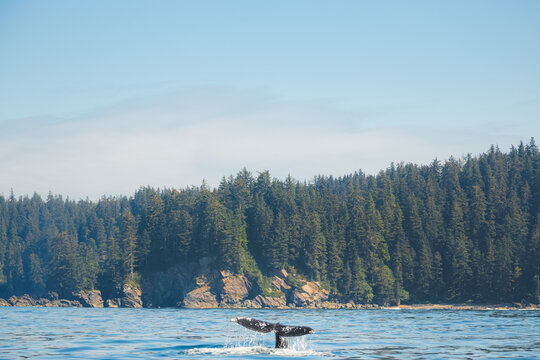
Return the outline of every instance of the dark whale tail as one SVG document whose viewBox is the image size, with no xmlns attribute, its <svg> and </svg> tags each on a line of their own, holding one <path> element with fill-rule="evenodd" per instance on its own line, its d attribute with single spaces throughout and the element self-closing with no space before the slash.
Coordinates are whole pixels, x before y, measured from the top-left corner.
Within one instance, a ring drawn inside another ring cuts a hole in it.
<svg viewBox="0 0 540 360">
<path fill-rule="evenodd" d="M 314 333 L 314 330 L 312 328 L 303 326 L 290 326 L 284 325 L 277 323 L 269 323 L 261 320 L 250 318 L 241 318 L 243 317 L 231 319 L 232 321 L 254 331 L 265 333 L 275 332 L 276 336 L 275 348 L 287 348 L 287 341 L 283 337 L 301 336 Z"/>
</svg>

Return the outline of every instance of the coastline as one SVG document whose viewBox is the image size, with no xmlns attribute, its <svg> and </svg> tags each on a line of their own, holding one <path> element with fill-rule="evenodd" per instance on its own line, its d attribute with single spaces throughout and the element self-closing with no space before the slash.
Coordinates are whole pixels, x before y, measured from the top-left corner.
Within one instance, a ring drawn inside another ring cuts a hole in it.
<svg viewBox="0 0 540 360">
<path fill-rule="evenodd" d="M 60 295 L 53 291 L 40 295 L 33 294 L 15 295 L 6 299 L 0 298 L 0 306 L 75 307 L 106 308 L 144 308 L 227 309 L 295 309 L 372 310 L 380 309 L 391 310 L 470 310 L 474 311 L 491 310 L 540 310 L 540 304 L 525 302 L 475 303 L 471 301 L 460 303 L 424 303 L 392 305 L 384 304 L 361 303 L 333 295 L 317 281 L 307 281 L 302 275 L 290 273 L 283 269 L 272 278 L 264 289 L 245 275 L 235 275 L 225 270 L 219 271 L 197 266 L 192 267 L 177 265 L 166 272 L 154 274 L 151 278 L 145 279 L 138 285 L 126 283 L 114 295 L 104 294 L 99 290 L 80 290 Z"/>
<path fill-rule="evenodd" d="M 308 306 L 265 306 L 259 307 L 247 306 L 240 304 L 230 304 L 214 306 L 178 306 L 175 308 L 194 309 L 233 309 L 244 310 L 249 309 L 253 310 L 262 309 L 307 309 L 330 310 L 449 310 L 472 311 L 487 311 L 494 310 L 498 311 L 509 310 L 524 310 L 529 311 L 540 310 L 540 304 L 503 303 L 495 304 L 472 304 L 468 303 L 446 304 L 402 304 L 395 306 L 383 306 L 375 304 L 356 304 L 353 302 L 344 303 L 330 302 L 325 302 Z M 111 308 L 141 308 L 144 306 L 134 306 L 126 302 L 120 306 L 111 306 L 106 303 L 94 303 L 77 300 L 59 299 L 51 300 L 44 298 L 40 298 L 36 299 L 28 295 L 18 296 L 13 296 L 7 300 L 0 297 L 0 307 L 70 307 Z M 145 308 L 158 309 L 162 307 L 155 307 L 149 306 Z"/>
<path fill-rule="evenodd" d="M 393 307 L 381 307 L 386 309 L 413 310 L 479 310 L 477 311 L 484 310 L 540 310 L 540 305 L 536 304 L 526 304 L 516 303 L 508 304 L 504 303 L 498 304 L 472 304 L 464 303 L 462 304 L 421 304 L 401 305 Z"/>
</svg>

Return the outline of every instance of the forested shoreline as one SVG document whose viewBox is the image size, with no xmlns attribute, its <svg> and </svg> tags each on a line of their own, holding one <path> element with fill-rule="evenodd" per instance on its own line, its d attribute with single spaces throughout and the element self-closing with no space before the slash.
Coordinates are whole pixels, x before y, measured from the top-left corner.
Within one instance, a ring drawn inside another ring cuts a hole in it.
<svg viewBox="0 0 540 360">
<path fill-rule="evenodd" d="M 504 152 L 493 146 L 483 154 L 442 161 L 435 160 L 428 165 L 395 164 L 373 176 L 359 172 L 341 177 L 318 176 L 309 182 L 299 182 L 290 177 L 283 180 L 273 179 L 268 170 L 254 175 L 245 170 L 223 179 L 217 188 L 206 186 L 172 189 L 141 188 L 131 197 L 104 197 L 98 201 L 73 201 L 50 193 L 45 200 L 39 196 L 0 196 L 0 298 L 27 293 L 38 296 L 54 291 L 64 297 L 78 290 L 98 289 L 107 297 L 115 297 L 125 283 L 136 285 L 143 279 L 177 265 L 209 258 L 216 269 L 246 275 L 263 290 L 270 288 L 270 277 L 282 269 L 292 270 L 310 280 L 319 281 L 337 299 L 380 304 L 472 301 L 482 303 L 522 301 L 540 304 L 540 153 L 532 140 Z"/>
</svg>

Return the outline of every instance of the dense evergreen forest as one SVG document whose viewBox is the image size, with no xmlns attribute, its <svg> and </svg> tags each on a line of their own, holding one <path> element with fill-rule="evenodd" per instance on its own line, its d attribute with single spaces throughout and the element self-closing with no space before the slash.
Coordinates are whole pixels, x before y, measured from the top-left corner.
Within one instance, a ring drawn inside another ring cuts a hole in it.
<svg viewBox="0 0 540 360">
<path fill-rule="evenodd" d="M 217 188 L 211 189 L 204 183 L 199 187 L 176 189 L 141 188 L 131 197 L 105 197 L 98 201 L 74 201 L 50 194 L 44 201 L 37 193 L 31 197 L 0 196 L 0 297 L 27 293 L 39 295 L 53 290 L 64 296 L 78 289 L 101 289 L 105 296 L 112 295 L 125 282 L 139 282 L 140 278 L 178 264 L 210 257 L 215 267 L 245 274 L 263 286 L 276 270 L 293 268 L 308 279 L 321 281 L 337 297 L 363 303 L 430 302 L 498 302 L 519 301 L 540 302 L 540 154 L 532 138 L 530 143 L 513 147 L 506 154 L 493 145 L 486 153 L 442 162 L 435 160 L 430 165 L 394 164 L 374 177 L 360 172 L 342 177 L 318 176 L 309 182 L 300 182 L 289 177 L 283 180 L 273 179 L 267 171 L 254 175 L 244 169 L 235 176 L 225 177 Z"/>
</svg>

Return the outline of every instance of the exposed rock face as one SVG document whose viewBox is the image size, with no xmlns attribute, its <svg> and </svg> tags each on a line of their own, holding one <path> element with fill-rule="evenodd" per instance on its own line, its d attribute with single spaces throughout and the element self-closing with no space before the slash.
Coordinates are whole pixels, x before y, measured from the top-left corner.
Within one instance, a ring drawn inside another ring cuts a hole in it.
<svg viewBox="0 0 540 360">
<path fill-rule="evenodd" d="M 57 293 L 49 293 L 46 298 L 34 299 L 28 295 L 11 297 L 7 301 L 0 299 L 0 305 L 27 306 L 44 306 L 125 307 L 140 308 L 144 305 L 148 307 L 162 307 L 173 306 L 191 308 L 278 308 L 299 307 L 322 308 L 357 308 L 361 306 L 353 303 L 346 304 L 332 301 L 329 291 L 321 287 L 320 283 L 307 281 L 300 275 L 282 270 L 273 277 L 270 283 L 265 281 L 261 283 L 244 275 L 235 275 L 228 271 L 216 271 L 210 266 L 215 259 L 205 258 L 197 263 L 179 264 L 163 272 L 154 273 L 150 277 L 142 279 L 141 288 L 128 284 L 123 285 L 118 298 L 103 300 L 100 291 L 80 291 L 72 293 L 73 300 L 59 299 Z"/>
<path fill-rule="evenodd" d="M 241 275 L 235 276 L 231 275 L 227 272 L 228 273 L 221 272 L 221 275 L 224 276 L 222 280 L 222 286 L 220 295 L 221 299 L 220 304 L 223 305 L 238 305 L 249 297 L 250 291 L 252 286 L 250 282 L 246 277 Z"/>
<path fill-rule="evenodd" d="M 145 279 L 142 283 L 142 299 L 145 306 L 154 307 L 162 307 L 173 306 L 182 302 L 186 294 L 195 288 L 203 286 L 209 281 L 209 278 L 214 278 L 213 274 L 205 274 L 206 267 L 198 264 L 183 264 L 172 267 L 166 271 L 153 274 L 150 278 Z"/>
<path fill-rule="evenodd" d="M 27 294 L 24 295 L 19 297 L 15 296 L 11 296 L 8 300 L 11 305 L 14 306 L 36 306 L 36 300 L 31 297 Z"/>
<path fill-rule="evenodd" d="M 184 263 L 176 265 L 163 272 L 154 273 L 151 277 L 143 279 L 142 284 L 142 299 L 145 307 L 159 307 L 184 306 L 184 299 L 193 291 L 208 286 L 214 298 L 216 298 L 221 295 L 222 284 L 220 284 L 222 278 L 230 276 L 229 272 L 223 270 L 223 274 L 211 268 L 211 265 L 216 258 L 206 257 L 199 260 L 198 263 Z M 202 290 L 200 290 L 188 296 L 186 303 L 191 304 L 195 295 L 199 296 Z M 215 307 L 214 305 L 210 306 L 210 302 L 203 306 L 208 307 Z M 205 304 L 204 300 L 201 304 Z"/>
<path fill-rule="evenodd" d="M 132 308 L 142 308 L 143 304 L 141 295 L 142 295 L 141 289 L 130 284 L 124 284 L 122 288 L 122 297 L 111 299 L 107 299 L 105 302 L 105 306 L 111 308 L 125 307 Z"/>
<path fill-rule="evenodd" d="M 125 307 L 134 308 L 142 308 L 143 306 L 141 295 L 141 290 L 133 285 L 128 284 L 124 284 L 123 288 L 123 292 L 124 296 L 121 299 L 121 306 Z"/>
<path fill-rule="evenodd" d="M 71 300 L 62 299 L 58 299 L 60 300 L 56 300 L 52 301 L 50 306 L 59 307 L 83 307 L 81 303 L 79 301 L 75 300 L 69 301 Z"/>
<path fill-rule="evenodd" d="M 46 298 L 38 298 L 40 299 L 36 299 L 36 306 L 51 307 L 53 307 L 54 306 L 52 301 Z"/>
<path fill-rule="evenodd" d="M 72 300 L 60 299 L 51 300 L 47 298 L 40 298 L 36 300 L 36 306 L 51 307 L 83 307 L 83 306 L 80 302 L 76 300 Z"/>
<path fill-rule="evenodd" d="M 298 307 L 307 306 L 310 301 L 309 294 L 302 292 L 298 291 L 294 291 L 292 297 L 292 303 L 296 306 Z"/>
<path fill-rule="evenodd" d="M 286 293 L 291 290 L 292 287 L 286 283 L 286 282 L 284 279 L 277 276 L 274 276 L 272 283 L 274 287 L 284 293 Z M 286 273 L 284 269 L 283 271 Z"/>
<path fill-rule="evenodd" d="M 322 307 L 323 303 L 327 302 L 330 294 L 328 290 L 321 288 L 319 282 L 308 282 L 300 288 L 293 291 L 292 296 L 292 305 L 299 307 Z"/>
<path fill-rule="evenodd" d="M 216 297 L 210 290 L 210 286 L 206 285 L 201 287 L 193 290 L 186 294 L 184 298 L 182 304 L 177 304 L 187 308 L 218 308 L 218 303 Z"/>
<path fill-rule="evenodd" d="M 343 304 L 334 302 L 327 301 L 320 304 L 320 308 L 327 309 L 341 309 L 343 308 Z"/>
<path fill-rule="evenodd" d="M 264 290 L 254 286 L 246 276 L 242 275 L 233 275 L 228 271 L 220 271 L 221 278 L 219 282 L 206 282 L 205 285 L 208 286 L 205 291 L 201 290 L 196 291 L 181 305 L 193 307 L 198 307 L 197 303 L 192 301 L 192 295 L 202 296 L 203 293 L 211 292 L 217 288 L 219 307 L 263 308 L 277 308 L 300 307 L 325 308 L 335 308 L 340 305 L 329 301 L 330 293 L 328 290 L 322 288 L 318 282 L 308 282 L 294 274 L 289 274 L 286 270 L 282 270 L 273 277 L 270 288 Z M 213 299 L 211 306 L 203 302 L 205 307 L 213 307 Z"/>
<path fill-rule="evenodd" d="M 105 306 L 109 308 L 118 308 L 120 305 L 119 299 L 107 299 L 105 302 Z"/>
<path fill-rule="evenodd" d="M 0 306 L 12 306 L 9 302 L 4 299 L 0 298 Z"/>
<path fill-rule="evenodd" d="M 9 298 L 7 302 L 0 298 L 0 306 L 32 306 L 55 307 L 82 307 L 81 303 L 76 300 L 71 300 L 61 299 L 51 300 L 47 298 L 42 298 L 36 299 L 32 297 L 27 294 L 21 296 L 13 296 Z"/>
<path fill-rule="evenodd" d="M 148 306 L 154 307 L 171 306 L 182 299 L 185 291 L 184 289 L 185 285 L 189 280 L 181 272 L 177 272 L 173 269 L 169 270 L 170 271 L 153 274 L 152 278 L 142 283 L 143 289 L 143 302 Z"/>
<path fill-rule="evenodd" d="M 253 301 L 256 304 L 260 305 L 260 307 L 267 308 L 283 308 L 287 307 L 286 299 L 285 296 L 275 297 L 265 296 L 261 295 L 257 295 Z"/>
<path fill-rule="evenodd" d="M 73 292 L 72 294 L 73 298 L 81 303 L 85 307 L 102 308 L 104 305 L 100 290 L 80 290 L 82 291 Z"/>
</svg>

